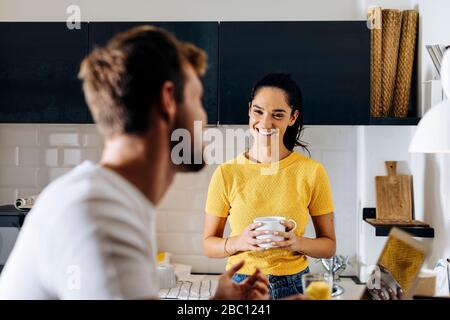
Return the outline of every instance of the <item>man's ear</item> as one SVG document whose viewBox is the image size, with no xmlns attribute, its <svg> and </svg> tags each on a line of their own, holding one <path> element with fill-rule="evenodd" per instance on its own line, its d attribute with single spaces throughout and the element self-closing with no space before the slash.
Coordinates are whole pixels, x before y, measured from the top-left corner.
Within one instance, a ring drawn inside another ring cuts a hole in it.
<svg viewBox="0 0 450 320">
<path fill-rule="evenodd" d="M 289 126 L 295 125 L 294 124 L 296 121 L 299 115 L 299 111 L 298 110 L 294 110 L 296 111 L 291 115 L 289 122 Z"/>
<path fill-rule="evenodd" d="M 159 110 L 165 120 L 170 124 L 174 122 L 176 114 L 177 105 L 175 99 L 175 88 L 174 83 L 170 81 L 165 81 L 162 86 L 160 96 L 160 105 Z"/>
</svg>

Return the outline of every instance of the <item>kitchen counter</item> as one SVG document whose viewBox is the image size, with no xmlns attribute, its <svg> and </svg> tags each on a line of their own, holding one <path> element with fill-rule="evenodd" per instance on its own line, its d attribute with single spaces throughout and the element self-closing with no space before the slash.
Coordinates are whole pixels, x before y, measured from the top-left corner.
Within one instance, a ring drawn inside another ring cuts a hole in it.
<svg viewBox="0 0 450 320">
<path fill-rule="evenodd" d="M 218 282 L 219 275 L 192 274 L 178 279 L 177 284 L 174 288 L 168 289 L 161 289 L 159 292 L 159 298 L 165 300 L 206 300 L 211 298 L 214 294 L 216 290 Z"/>
<path fill-rule="evenodd" d="M 359 300 L 365 288 L 365 284 L 358 284 L 354 282 L 351 278 L 343 278 L 341 277 L 339 281 L 335 282 L 337 284 L 343 288 L 344 290 L 343 294 L 333 298 L 333 300 Z"/>
<path fill-rule="evenodd" d="M 214 293 L 217 286 L 217 281 L 220 275 L 214 275 L 196 274 L 190 276 L 182 281 L 178 281 L 178 285 L 174 288 L 170 289 L 161 289 L 159 295 L 160 299 L 165 299 L 198 300 L 209 299 Z M 362 294 L 365 287 L 363 284 L 357 284 L 350 278 L 342 278 L 336 283 L 344 289 L 344 292 L 340 295 L 332 299 L 334 300 L 358 300 Z"/>
</svg>

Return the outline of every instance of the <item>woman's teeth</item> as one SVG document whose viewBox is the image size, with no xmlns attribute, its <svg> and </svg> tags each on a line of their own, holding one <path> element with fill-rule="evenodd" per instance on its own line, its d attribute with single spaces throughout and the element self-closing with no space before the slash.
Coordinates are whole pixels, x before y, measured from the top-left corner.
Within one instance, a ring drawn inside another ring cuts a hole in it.
<svg viewBox="0 0 450 320">
<path fill-rule="evenodd" d="M 277 130 L 265 130 L 257 128 L 258 133 L 260 133 L 260 134 L 265 136 L 269 136 L 277 132 L 275 131 Z"/>
</svg>

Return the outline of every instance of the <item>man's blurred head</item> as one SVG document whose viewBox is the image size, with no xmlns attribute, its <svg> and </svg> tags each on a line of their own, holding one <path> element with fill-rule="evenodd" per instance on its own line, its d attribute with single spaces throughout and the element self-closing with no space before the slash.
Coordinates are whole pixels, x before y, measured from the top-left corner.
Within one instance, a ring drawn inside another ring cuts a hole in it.
<svg viewBox="0 0 450 320">
<path fill-rule="evenodd" d="M 106 140 L 122 135 L 145 136 L 157 121 L 167 121 L 169 125 L 169 138 L 172 131 L 178 129 L 187 129 L 194 138 L 194 121 L 201 121 L 206 124 L 206 114 L 202 105 L 203 88 L 199 78 L 206 71 L 206 53 L 192 44 L 178 41 L 174 36 L 162 29 L 150 26 L 140 26 L 115 35 L 105 46 L 94 50 L 82 61 L 79 77 L 83 82 L 83 89 L 87 103 L 100 132 Z M 185 171 L 199 170 L 204 165 L 202 160 L 200 164 L 181 164 L 178 169 Z M 176 104 L 176 111 L 173 119 L 169 119 L 170 115 L 165 114 L 165 104 Z M 194 149 L 193 139 L 190 139 L 193 153 L 203 151 Z M 169 140 L 167 144 L 174 144 Z"/>
</svg>

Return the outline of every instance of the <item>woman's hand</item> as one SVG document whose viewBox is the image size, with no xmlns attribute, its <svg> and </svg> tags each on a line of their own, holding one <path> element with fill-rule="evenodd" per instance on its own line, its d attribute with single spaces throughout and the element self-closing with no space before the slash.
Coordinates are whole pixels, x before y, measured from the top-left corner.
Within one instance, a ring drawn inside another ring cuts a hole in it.
<svg viewBox="0 0 450 320">
<path fill-rule="evenodd" d="M 282 237 L 285 239 L 282 241 L 276 241 L 272 242 L 272 247 L 283 248 L 288 249 L 292 251 L 300 251 L 299 246 L 300 238 L 295 235 L 294 231 L 295 227 L 296 227 L 294 223 L 293 223 L 289 221 L 283 220 L 279 222 L 286 227 L 286 232 L 278 231 L 273 232 L 273 235 L 276 236 Z"/>
<path fill-rule="evenodd" d="M 263 243 L 268 243 L 272 242 L 272 239 L 258 239 L 255 237 L 262 235 L 270 234 L 272 231 L 264 230 L 254 230 L 259 227 L 263 224 L 261 223 L 253 223 L 246 227 L 241 235 L 236 237 L 230 238 L 229 242 L 231 242 L 230 246 L 233 253 L 241 251 L 261 251 L 265 249 L 260 247 L 259 248 L 258 244 Z"/>
</svg>

